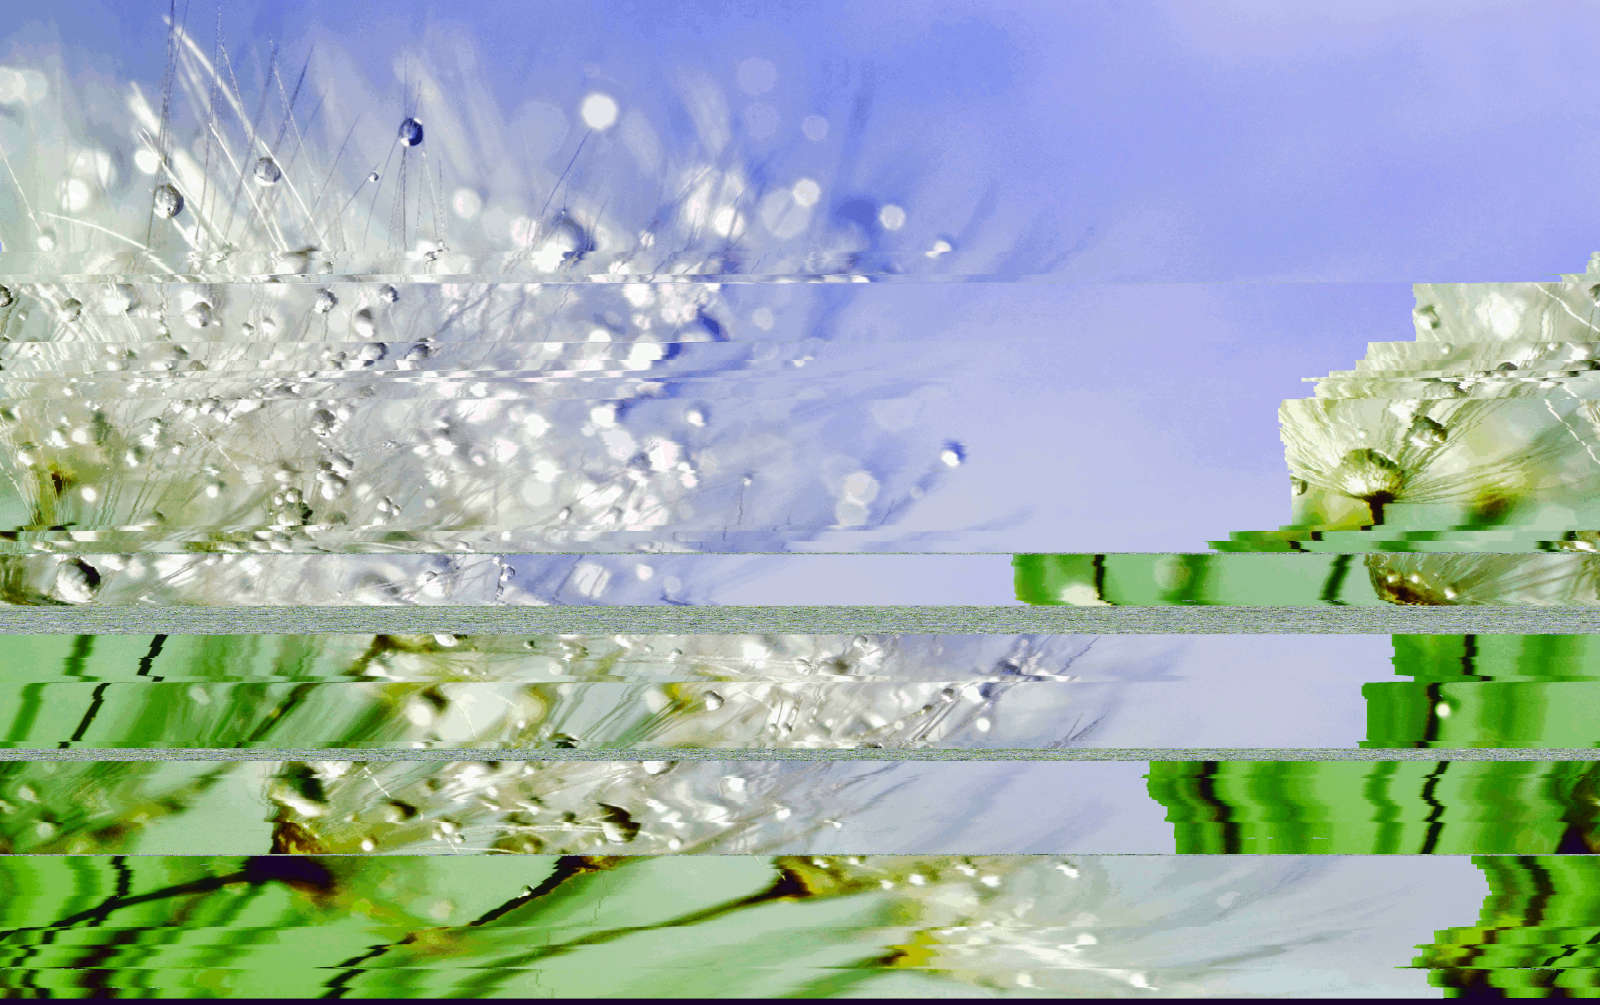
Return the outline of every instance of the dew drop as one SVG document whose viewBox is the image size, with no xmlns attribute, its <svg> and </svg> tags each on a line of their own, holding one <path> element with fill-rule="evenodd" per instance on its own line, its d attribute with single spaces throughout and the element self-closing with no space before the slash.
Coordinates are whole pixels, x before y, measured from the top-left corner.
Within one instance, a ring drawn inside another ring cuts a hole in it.
<svg viewBox="0 0 1600 1005">
<path fill-rule="evenodd" d="M 406 802 L 395 800 L 387 803 L 384 807 L 382 814 L 384 820 L 391 823 L 400 823 L 412 819 L 418 815 L 418 808 Z"/>
<path fill-rule="evenodd" d="M 393 304 L 397 302 L 399 298 L 397 289 L 391 284 L 386 284 L 379 288 L 379 297 L 385 304 Z"/>
<path fill-rule="evenodd" d="M 639 834 L 641 827 L 624 808 L 603 803 L 599 805 L 603 815 L 600 824 L 602 834 L 607 841 L 613 843 L 624 843 L 632 841 Z"/>
<path fill-rule="evenodd" d="M 15 297 L 11 290 L 7 287 L 0 285 L 0 308 L 10 307 L 15 301 Z"/>
<path fill-rule="evenodd" d="M 253 178 L 257 184 L 265 187 L 275 185 L 281 180 L 282 172 L 276 161 L 271 156 L 263 156 L 258 159 L 253 168 Z"/>
<path fill-rule="evenodd" d="M 1351 497 L 1372 502 L 1385 502 L 1393 500 L 1404 484 L 1404 470 L 1390 457 L 1372 448 L 1359 448 L 1346 453 L 1339 464 L 1336 474 L 1340 488 Z"/>
<path fill-rule="evenodd" d="M 208 327 L 213 322 L 214 314 L 212 306 L 206 301 L 202 300 L 194 302 L 185 312 L 185 320 L 192 327 L 198 329 Z"/>
<path fill-rule="evenodd" d="M 356 335 L 363 338 L 372 338 L 376 332 L 376 325 L 374 316 L 371 310 L 367 308 L 362 308 L 354 313 L 352 317 L 352 328 Z"/>
<path fill-rule="evenodd" d="M 619 110 L 616 100 L 603 93 L 596 92 L 588 95 L 581 102 L 579 111 L 584 124 L 591 129 L 601 132 L 608 129 L 617 121 Z"/>
<path fill-rule="evenodd" d="M 418 146 L 423 142 L 424 132 L 422 124 L 415 117 L 408 117 L 400 125 L 398 131 L 398 139 L 403 146 L 410 147 Z"/>
<path fill-rule="evenodd" d="M 964 447 L 958 443 L 951 442 L 945 444 L 940 453 L 940 461 L 946 466 L 952 468 L 960 466 L 966 460 L 966 452 Z"/>
<path fill-rule="evenodd" d="M 328 289 L 322 289 L 317 292 L 313 305 L 313 309 L 316 313 L 323 314 L 329 313 L 336 306 L 338 301 L 336 295 Z"/>
<path fill-rule="evenodd" d="M 58 568 L 52 590 L 54 596 L 67 603 L 86 603 L 92 601 L 101 583 L 100 573 L 93 567 L 80 559 L 73 559 L 62 563 Z"/>
<path fill-rule="evenodd" d="M 1436 421 L 1420 414 L 1415 418 L 1408 431 L 1408 439 L 1411 444 L 1417 447 L 1426 449 L 1443 445 L 1447 439 L 1447 432 L 1445 427 Z"/>
<path fill-rule="evenodd" d="M 338 427 L 339 421 L 334 412 L 326 408 L 319 408 L 312 413 L 310 422 L 312 432 L 319 437 L 326 437 L 332 434 Z"/>
<path fill-rule="evenodd" d="M 184 204 L 184 199 L 174 186 L 168 184 L 163 184 L 156 187 L 153 199 L 153 209 L 156 215 L 163 219 L 170 219 L 176 216 L 182 211 Z"/>
</svg>

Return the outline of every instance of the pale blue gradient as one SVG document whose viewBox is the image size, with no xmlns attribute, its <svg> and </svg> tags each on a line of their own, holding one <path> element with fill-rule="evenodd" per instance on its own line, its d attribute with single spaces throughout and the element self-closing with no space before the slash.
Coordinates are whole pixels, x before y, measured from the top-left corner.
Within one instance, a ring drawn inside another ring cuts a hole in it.
<svg viewBox="0 0 1600 1005">
<path fill-rule="evenodd" d="M 726 95 L 737 130 L 753 104 L 770 105 L 776 132 L 735 142 L 779 176 L 817 176 L 831 211 L 852 214 L 857 199 L 903 199 L 909 221 L 884 247 L 915 252 L 939 235 L 971 233 L 950 258 L 950 271 L 1046 272 L 1045 282 L 897 290 L 876 313 L 868 296 L 857 307 L 883 332 L 926 341 L 926 357 L 960 378 L 932 406 L 927 421 L 969 448 L 969 463 L 906 518 L 907 526 L 943 530 L 1000 522 L 1007 539 L 971 543 L 984 550 L 1195 550 L 1233 530 L 1276 526 L 1287 518 L 1286 478 L 1276 433 L 1276 402 L 1305 392 L 1299 379 L 1352 365 L 1370 340 L 1408 339 L 1411 281 L 1540 280 L 1580 269 L 1600 242 L 1600 201 L 1592 193 L 1600 143 L 1591 48 L 1600 23 L 1596 4 L 1344 3 L 1327 7 L 1265 3 L 631 3 L 230 3 L 188 7 L 187 22 L 205 39 L 215 19 L 241 66 L 261 60 L 274 40 L 292 68 L 317 44 L 351 52 L 357 72 L 388 87 L 397 118 L 405 89 L 394 55 L 406 45 L 440 50 L 469 43 L 502 108 L 533 99 L 572 109 L 587 90 L 603 86 L 627 108 L 700 76 Z M 65 0 L 13 18 L 1 52 L 63 43 L 85 71 L 160 81 L 164 5 Z M 777 69 L 769 92 L 743 93 L 738 67 L 754 56 Z M 828 118 L 829 138 L 811 144 L 795 137 L 806 114 Z"/>
</svg>

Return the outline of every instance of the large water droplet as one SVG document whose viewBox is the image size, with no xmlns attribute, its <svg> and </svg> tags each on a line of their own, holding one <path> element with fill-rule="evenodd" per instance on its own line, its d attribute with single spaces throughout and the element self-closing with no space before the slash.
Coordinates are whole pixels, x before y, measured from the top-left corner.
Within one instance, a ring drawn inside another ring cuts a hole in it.
<svg viewBox="0 0 1600 1005">
<path fill-rule="evenodd" d="M 641 827 L 626 810 L 618 806 L 603 803 L 599 805 L 603 815 L 600 825 L 603 836 L 608 842 L 617 843 L 631 842 L 640 833 Z"/>
<path fill-rule="evenodd" d="M 424 132 L 422 125 L 416 118 L 408 117 L 400 125 L 398 132 L 399 141 L 403 146 L 414 147 L 419 145 L 423 142 Z"/>
<path fill-rule="evenodd" d="M 1382 522 L 1383 507 L 1397 498 L 1405 482 L 1405 471 L 1392 458 L 1372 448 L 1360 448 L 1346 452 L 1335 472 L 1336 484 L 1347 496 L 1367 502 L 1372 510 L 1374 524 Z"/>
<path fill-rule="evenodd" d="M 313 304 L 314 311 L 321 314 L 325 314 L 331 311 L 336 306 L 338 301 L 336 295 L 328 289 L 322 289 L 317 292 Z"/>
<path fill-rule="evenodd" d="M 281 180 L 282 172 L 276 161 L 271 156 L 263 156 L 256 161 L 252 172 L 255 182 L 262 186 L 274 186 Z"/>
<path fill-rule="evenodd" d="M 100 574 L 94 567 L 79 559 L 73 559 L 62 563 L 58 568 L 51 592 L 56 598 L 68 603 L 87 603 L 93 600 L 101 582 Z"/>
<path fill-rule="evenodd" d="M 212 323 L 214 316 L 213 309 L 208 302 L 202 300 L 194 302 L 185 312 L 185 319 L 190 326 L 197 329 L 207 327 Z"/>
<path fill-rule="evenodd" d="M 0 285 L 0 308 L 10 307 L 15 301 L 15 298 L 11 290 L 7 287 Z"/>
<path fill-rule="evenodd" d="M 381 815 L 388 823 L 400 823 L 415 818 L 419 812 L 416 806 L 406 802 L 395 800 L 389 802 L 385 805 Z"/>
<path fill-rule="evenodd" d="M 1408 432 L 1408 440 L 1414 446 L 1425 449 L 1441 446 L 1447 441 L 1447 431 L 1443 425 L 1432 419 L 1419 414 L 1412 423 Z"/>
<path fill-rule="evenodd" d="M 156 215 L 163 219 L 170 219 L 178 215 L 184 207 L 184 199 L 174 186 L 167 184 L 163 184 L 155 188 L 153 200 L 153 209 Z"/>
<path fill-rule="evenodd" d="M 335 432 L 339 424 L 339 419 L 332 410 L 325 408 L 318 408 L 312 414 L 310 424 L 312 432 L 319 437 L 326 437 Z"/>
</svg>

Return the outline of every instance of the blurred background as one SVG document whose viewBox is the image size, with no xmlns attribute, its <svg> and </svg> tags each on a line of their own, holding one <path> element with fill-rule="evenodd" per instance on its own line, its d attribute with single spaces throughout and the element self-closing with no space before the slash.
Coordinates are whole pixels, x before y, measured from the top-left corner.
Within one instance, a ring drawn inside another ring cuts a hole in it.
<svg viewBox="0 0 1600 1005">
<path fill-rule="evenodd" d="M 1234 530 L 1273 527 L 1287 519 L 1288 489 L 1274 413 L 1279 400 L 1308 393 L 1300 379 L 1353 365 L 1368 341 L 1409 340 L 1412 281 L 1544 280 L 1581 269 L 1600 244 L 1600 210 L 1589 188 L 1600 148 L 1591 42 L 1600 12 L 1594 3 L 1342 3 L 1332 9 L 1241 0 L 1208 3 L 772 2 L 349 3 L 232 0 L 179 6 L 179 15 L 201 40 L 221 39 L 246 78 L 276 45 L 284 68 L 307 64 L 329 93 L 392 106 L 369 121 L 377 147 L 408 107 L 407 52 L 460 68 L 461 87 L 440 83 L 467 115 L 491 103 L 513 126 L 502 155 L 564 165 L 583 96 L 598 88 L 615 97 L 624 117 L 605 142 L 640 144 L 628 112 L 650 109 L 655 142 L 669 149 L 691 126 L 671 119 L 663 93 L 692 96 L 674 106 L 717 110 L 740 157 L 776 178 L 815 179 L 823 212 L 876 220 L 878 247 L 916 257 L 950 244 L 938 265 L 943 278 L 977 274 L 981 282 L 892 284 L 857 293 L 847 327 L 864 342 L 887 346 L 862 362 L 881 376 L 899 365 L 928 387 L 915 418 L 965 449 L 961 470 L 903 518 L 908 530 L 990 528 L 952 550 L 1196 550 Z M 60 2 L 11 10 L 0 33 L 0 56 L 17 67 L 41 50 L 63 50 L 72 73 L 135 79 L 158 91 L 165 60 L 164 3 Z"/>
</svg>

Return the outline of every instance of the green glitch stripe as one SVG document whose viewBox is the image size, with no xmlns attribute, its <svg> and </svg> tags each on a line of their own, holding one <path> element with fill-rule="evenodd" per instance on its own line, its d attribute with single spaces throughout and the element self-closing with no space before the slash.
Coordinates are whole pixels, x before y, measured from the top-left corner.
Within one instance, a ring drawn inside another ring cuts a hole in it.
<svg viewBox="0 0 1600 1005">
<path fill-rule="evenodd" d="M 1202 553 L 1082 553 L 1078 554 L 1020 554 L 1013 556 L 1014 592 L 1020 602 L 1039 605 L 1079 605 L 1110 604 L 1116 606 L 1214 605 L 1274 607 L 1293 607 L 1337 605 L 1383 606 L 1371 584 L 1361 554 L 1291 553 L 1214 554 Z"/>
<path fill-rule="evenodd" d="M 480 855 L 433 861 L 414 857 L 114 857 L 83 860 L 7 859 L 0 869 L 0 931 L 0 990 L 22 997 L 352 997 L 649 996 L 667 990 L 690 997 L 806 995 L 818 980 L 852 987 L 898 971 L 894 948 L 918 937 L 916 901 L 862 883 L 835 891 L 798 878 L 828 867 L 822 858 L 792 869 L 783 858 L 614 859 L 601 861 L 531 855 L 514 863 Z M 968 984 L 931 974 L 915 997 L 960 994 Z"/>
<path fill-rule="evenodd" d="M 1473 860 L 1490 886 L 1476 925 L 1453 927 L 1436 932 L 1432 943 L 1420 945 L 1412 966 L 1429 969 L 1429 983 L 1444 990 L 1447 997 L 1485 997 L 1509 991 L 1528 997 L 1558 997 L 1595 991 L 1600 964 L 1600 860 L 1589 856 L 1546 855 L 1538 856 L 1475 856 Z"/>
<path fill-rule="evenodd" d="M 288 760 L 379 762 L 384 761 L 702 761 L 721 762 L 800 761 L 836 762 L 957 761 L 961 762 L 1060 761 L 1089 762 L 1186 762 L 1352 764 L 1474 762 L 1527 762 L 1584 766 L 1600 761 L 1600 748 L 1549 749 L 1545 748 L 1196 748 L 1190 747 L 1092 748 L 851 747 L 831 748 L 775 748 L 691 746 L 603 746 L 567 748 L 433 746 L 429 747 L 276 747 L 263 745 L 246 748 L 208 747 L 104 747 L 0 748 L 0 763 L 47 761 L 114 762 L 183 761 L 262 762 Z"/>
<path fill-rule="evenodd" d="M 767 632 L 789 634 L 1310 634 L 1600 634 L 1600 607 L 1469 605 L 1446 607 L 1369 606 L 1360 608 L 1287 606 L 1294 598 L 1279 595 L 1280 605 L 1224 606 L 698 606 L 566 606 L 172 607 L 144 606 L 0 607 L 0 634 L 106 634 L 275 635 L 282 634 L 739 634 Z"/>
<path fill-rule="evenodd" d="M 1148 776 L 1148 794 L 1167 810 L 1166 820 L 1174 825 L 1175 849 L 1180 854 L 1536 854 L 1587 850 L 1596 837 L 1595 766 L 1574 760 L 1543 762 L 1463 758 L 1430 762 L 1395 759 L 1376 764 L 1344 762 L 1184 761 L 1152 762 Z"/>
<path fill-rule="evenodd" d="M 0 862 L 0 987 L 20 996 L 105 997 L 114 992 L 173 997 L 409 997 L 587 996 L 816 997 L 846 991 L 873 997 L 923 999 L 979 995 L 1013 984 L 1020 956 L 1038 980 L 1028 997 L 1072 997 L 1127 989 L 1130 964 L 1152 978 L 1138 982 L 1159 995 L 1325 989 L 1326 975 L 1297 972 L 1306 940 L 1300 930 L 1249 929 L 1250 893 L 1239 912 L 1211 911 L 1206 940 L 1184 939 L 1196 922 L 1171 910 L 1173 885 L 1241 883 L 1299 917 L 1325 909 L 1280 863 L 1093 856 L 868 856 L 621 856 L 604 860 L 527 856 L 119 856 L 7 857 Z M 975 945 L 970 924 L 951 921 L 949 903 L 970 889 L 992 890 L 980 876 L 1002 890 L 991 913 L 1005 920 Z M 1390 968 L 1413 950 L 1386 939 L 1381 954 L 1359 953 L 1345 968 L 1360 987 L 1407 987 Z M 1351 868 L 1340 864 L 1353 883 L 1403 875 L 1406 867 Z M 1079 945 L 1078 934 L 1096 934 L 1108 950 L 1080 949 L 1047 966 L 1061 945 Z M 1317 941 L 1324 952 L 1340 953 L 1348 942 L 1331 924 Z M 1126 946 L 1156 945 L 1131 964 Z M 1396 904 L 1396 893 L 1379 887 L 1374 903 Z M 1154 869 L 1177 884 L 1141 882 Z M 1474 881 L 1470 864 L 1449 871 Z"/>
<path fill-rule="evenodd" d="M 1457 636 L 1396 634 L 1393 638 L 1393 663 L 1396 673 L 1420 681 L 1441 683 L 1490 680 L 1569 681 L 1600 680 L 1600 636 L 1567 634 L 1531 635 L 1474 634 Z"/>
<path fill-rule="evenodd" d="M 1600 743 L 1600 636 L 1582 635 L 1515 636 L 1477 635 L 1394 635 L 1393 664 L 1397 674 L 1413 680 L 1366 683 L 1362 689 L 1367 711 L 1367 747 L 1438 746 L 1584 747 Z"/>
<path fill-rule="evenodd" d="M 1472 681 L 1453 683 L 1420 683 L 1398 682 L 1367 683 L 1362 689 L 1367 711 L 1367 745 L 1377 747 L 1426 746 L 1452 747 L 1473 746 L 1552 747 L 1569 748 L 1600 745 L 1600 681 L 1531 682 L 1527 681 Z"/>
</svg>

